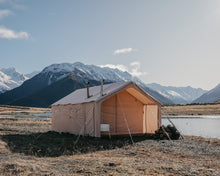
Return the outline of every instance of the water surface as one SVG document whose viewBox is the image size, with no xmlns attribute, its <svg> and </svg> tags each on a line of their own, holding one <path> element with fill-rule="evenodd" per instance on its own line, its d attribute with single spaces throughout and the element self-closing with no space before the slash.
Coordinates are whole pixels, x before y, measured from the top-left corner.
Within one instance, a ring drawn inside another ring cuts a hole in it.
<svg viewBox="0 0 220 176">
<path fill-rule="evenodd" d="M 165 125 L 167 125 L 171 123 L 165 118 L 167 117 L 171 118 L 170 119 L 181 133 L 182 134 L 187 135 L 200 136 L 208 138 L 219 138 L 220 140 L 220 116 L 218 115 L 199 115 L 201 116 L 188 115 L 184 116 L 184 115 L 179 116 L 175 116 L 171 115 L 173 116 L 163 116 L 162 120 L 162 124 Z"/>
</svg>

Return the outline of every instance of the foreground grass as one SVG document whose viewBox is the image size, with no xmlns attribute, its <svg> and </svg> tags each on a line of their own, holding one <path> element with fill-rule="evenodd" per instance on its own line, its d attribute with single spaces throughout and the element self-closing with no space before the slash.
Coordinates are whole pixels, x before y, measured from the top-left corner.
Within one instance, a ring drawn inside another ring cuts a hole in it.
<svg viewBox="0 0 220 176">
<path fill-rule="evenodd" d="M 51 121 L 48 119 L 38 121 L 29 119 L 16 119 L 12 117 L 0 117 L 0 175 L 130 175 L 206 175 L 220 175 L 220 140 L 214 139 L 206 139 L 198 137 L 187 137 L 183 140 L 179 140 L 171 142 L 166 140 L 162 141 L 158 141 L 144 138 L 134 138 L 135 144 L 131 145 L 129 138 L 118 139 L 116 138 L 111 141 L 108 139 L 98 139 L 85 137 L 81 137 L 78 143 L 75 144 L 77 136 L 68 134 L 62 134 L 51 132 Z"/>
</svg>

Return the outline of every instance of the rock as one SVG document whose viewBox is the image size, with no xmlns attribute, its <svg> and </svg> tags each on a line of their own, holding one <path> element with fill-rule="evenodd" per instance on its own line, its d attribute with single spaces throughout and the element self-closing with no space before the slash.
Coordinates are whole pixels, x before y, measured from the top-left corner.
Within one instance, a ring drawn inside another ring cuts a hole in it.
<svg viewBox="0 0 220 176">
<path fill-rule="evenodd" d="M 114 163 L 109 163 L 109 166 L 114 167 L 112 166 L 116 166 L 116 164 Z"/>
</svg>

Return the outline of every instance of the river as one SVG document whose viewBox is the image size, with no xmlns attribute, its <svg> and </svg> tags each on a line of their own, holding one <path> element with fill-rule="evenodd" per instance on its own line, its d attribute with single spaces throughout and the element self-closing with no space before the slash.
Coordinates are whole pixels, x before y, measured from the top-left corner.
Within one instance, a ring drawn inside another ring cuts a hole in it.
<svg viewBox="0 0 220 176">
<path fill-rule="evenodd" d="M 162 119 L 162 123 L 163 125 L 167 125 L 171 123 L 165 118 L 167 117 L 171 118 L 170 119 L 181 133 L 181 134 L 186 135 L 200 136 L 208 138 L 219 138 L 220 140 L 220 115 L 197 115 L 199 116 L 191 115 L 183 115 L 179 116 L 163 116 Z"/>
</svg>

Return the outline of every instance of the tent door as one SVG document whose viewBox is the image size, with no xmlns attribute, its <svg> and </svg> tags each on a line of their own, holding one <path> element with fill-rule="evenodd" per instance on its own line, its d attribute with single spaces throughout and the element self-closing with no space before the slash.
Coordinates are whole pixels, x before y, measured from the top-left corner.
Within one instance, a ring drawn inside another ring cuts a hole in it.
<svg viewBox="0 0 220 176">
<path fill-rule="evenodd" d="M 156 105 L 145 105 L 144 108 L 145 114 L 144 112 L 145 116 L 145 127 L 146 133 L 155 133 L 155 132 L 158 128 L 158 106 Z"/>
</svg>

